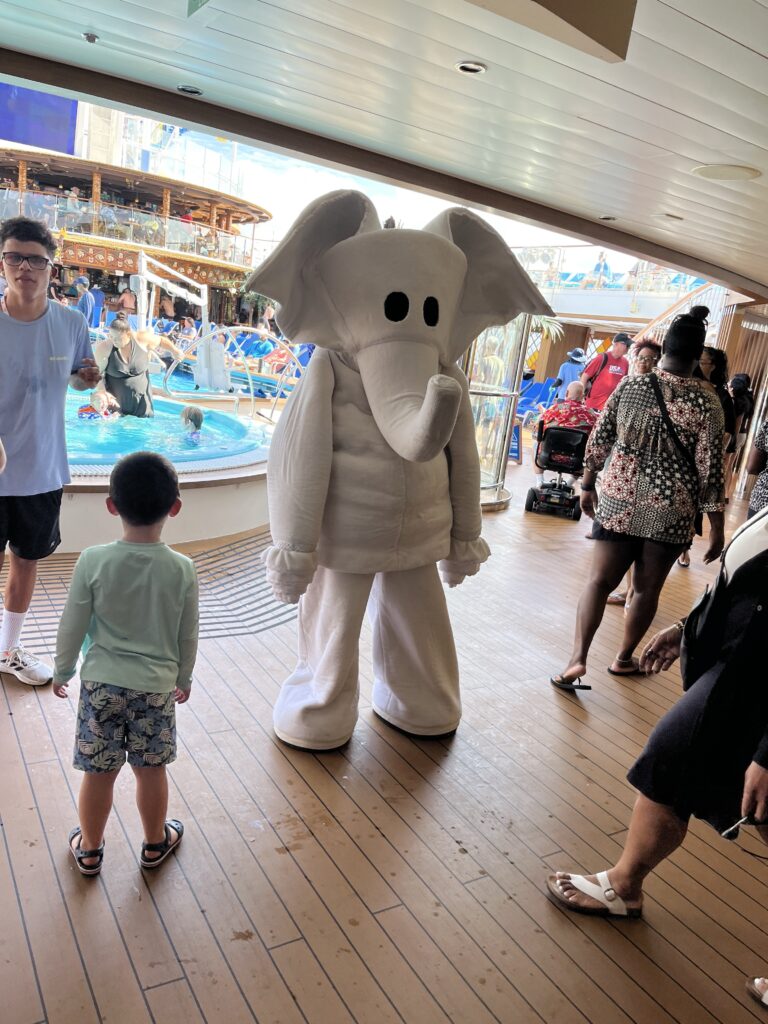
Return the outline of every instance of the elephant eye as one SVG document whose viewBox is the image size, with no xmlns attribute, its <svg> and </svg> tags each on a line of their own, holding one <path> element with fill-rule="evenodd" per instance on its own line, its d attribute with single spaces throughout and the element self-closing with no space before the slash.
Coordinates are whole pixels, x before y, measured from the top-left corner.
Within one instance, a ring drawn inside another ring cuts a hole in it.
<svg viewBox="0 0 768 1024">
<path fill-rule="evenodd" d="M 385 298 L 384 309 L 385 315 L 388 320 L 396 322 L 402 321 L 407 317 L 409 310 L 409 300 L 406 294 L 401 292 L 392 292 Z"/>
<path fill-rule="evenodd" d="M 437 325 L 439 318 L 439 304 L 437 299 L 432 296 L 428 296 L 425 300 L 423 306 L 423 314 L 426 325 L 432 327 Z"/>
</svg>

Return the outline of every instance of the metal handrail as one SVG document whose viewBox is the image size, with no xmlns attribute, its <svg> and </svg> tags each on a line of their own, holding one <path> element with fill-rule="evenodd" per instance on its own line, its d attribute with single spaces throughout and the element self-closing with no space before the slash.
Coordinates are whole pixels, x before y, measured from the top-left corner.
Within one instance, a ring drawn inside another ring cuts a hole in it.
<svg viewBox="0 0 768 1024">
<path fill-rule="evenodd" d="M 695 305 L 708 305 L 700 301 L 706 293 L 713 291 L 716 301 L 712 304 L 717 307 L 714 311 L 713 323 L 721 313 L 723 304 L 721 300 L 725 294 L 725 289 L 718 285 L 706 283 L 683 296 L 652 320 L 634 336 L 633 340 L 637 342 L 648 338 L 657 339 L 678 313 Z"/>
<path fill-rule="evenodd" d="M 225 351 L 229 352 L 234 351 L 242 362 L 247 381 L 250 402 L 248 415 L 252 418 L 256 415 L 274 425 L 276 407 L 282 391 L 290 378 L 304 372 L 304 368 L 286 342 L 270 333 L 266 334 L 253 327 L 239 326 L 235 328 L 225 327 L 213 327 L 207 331 L 200 330 L 199 334 L 185 347 L 181 357 L 173 360 L 166 370 L 163 379 L 163 390 L 172 400 L 185 400 L 188 396 L 184 392 L 173 390 L 170 384 L 173 373 L 198 347 L 202 342 L 222 335 L 226 336 Z M 256 408 L 255 384 L 251 371 L 250 362 L 236 336 L 244 334 L 255 334 L 274 343 L 275 347 L 285 352 L 289 359 L 275 383 L 276 391 L 269 415 Z M 225 394 L 209 389 L 201 389 L 195 393 L 208 402 L 234 402 L 236 415 L 239 411 L 240 395 L 235 392 Z"/>
</svg>

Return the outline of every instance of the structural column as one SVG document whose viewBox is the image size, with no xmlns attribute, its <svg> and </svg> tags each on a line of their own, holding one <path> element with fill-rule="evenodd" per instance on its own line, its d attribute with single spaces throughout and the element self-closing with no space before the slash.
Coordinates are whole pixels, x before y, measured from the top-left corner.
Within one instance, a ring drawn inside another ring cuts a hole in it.
<svg viewBox="0 0 768 1024">
<path fill-rule="evenodd" d="M 91 230 L 93 234 L 99 234 L 100 207 L 101 205 L 101 187 L 102 181 L 100 171 L 92 171 L 92 178 L 91 194 L 92 214 Z"/>
<path fill-rule="evenodd" d="M 19 214 L 24 215 L 24 200 L 23 196 L 27 189 L 27 164 L 25 160 L 18 160 L 18 173 L 17 188 L 19 195 L 18 199 L 19 205 Z"/>
</svg>

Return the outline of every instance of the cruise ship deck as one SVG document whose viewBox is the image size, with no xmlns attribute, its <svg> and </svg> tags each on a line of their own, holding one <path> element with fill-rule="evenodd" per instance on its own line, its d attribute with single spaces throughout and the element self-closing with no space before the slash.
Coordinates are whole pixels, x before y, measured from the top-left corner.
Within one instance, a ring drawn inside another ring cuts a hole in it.
<svg viewBox="0 0 768 1024">
<path fill-rule="evenodd" d="M 139 871 L 141 834 L 127 771 L 108 827 L 104 871 L 96 881 L 79 876 L 65 846 L 80 778 L 70 766 L 75 704 L 4 678 L 0 730 L 2 846 L 0 852 L 2 1020 L 11 1024 L 180 1024 L 260 1022 L 264 1024 L 447 1024 L 586 1024 L 748 1024 L 766 1015 L 744 990 L 745 976 L 768 971 L 767 866 L 744 851 L 762 852 L 750 836 L 730 845 L 696 823 L 684 847 L 648 881 L 645 920 L 616 923 L 565 913 L 546 898 L 544 880 L 550 869 L 598 870 L 612 863 L 622 842 L 634 797 L 624 775 L 653 725 L 681 692 L 678 671 L 650 680 L 612 678 L 604 671 L 617 647 L 622 610 L 610 607 L 594 646 L 589 678 L 594 688 L 577 699 L 552 690 L 547 677 L 566 663 L 575 605 L 591 552 L 584 525 L 522 512 L 527 469 L 511 470 L 515 502 L 509 512 L 486 517 L 485 531 L 494 554 L 479 576 L 449 594 L 463 672 L 465 716 L 454 739 L 416 742 L 375 719 L 369 709 L 370 655 L 366 639 L 362 651 L 362 712 L 348 748 L 318 756 L 284 747 L 271 735 L 271 706 L 294 657 L 294 621 L 268 619 L 268 596 L 248 592 L 248 635 L 221 628 L 223 583 L 235 597 L 254 544 L 239 559 L 199 553 L 204 602 L 201 649 L 191 701 L 179 709 L 179 759 L 172 769 L 170 813 L 185 820 L 187 831 L 179 852 L 156 874 Z M 691 570 L 673 569 L 656 621 L 664 625 L 683 614 L 715 569 L 703 567 L 698 541 Z M 40 593 L 53 608 L 66 587 L 71 557 L 48 560 Z M 45 609 L 36 607 L 33 622 L 45 634 Z"/>
</svg>

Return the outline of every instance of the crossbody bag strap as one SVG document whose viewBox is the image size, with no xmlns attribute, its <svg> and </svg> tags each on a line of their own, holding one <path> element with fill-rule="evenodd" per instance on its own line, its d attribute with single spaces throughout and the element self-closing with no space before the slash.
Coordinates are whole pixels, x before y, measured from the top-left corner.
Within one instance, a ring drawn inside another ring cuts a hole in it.
<svg viewBox="0 0 768 1024">
<path fill-rule="evenodd" d="M 588 380 L 588 384 L 591 386 L 599 376 L 605 368 L 607 364 L 608 360 L 608 354 L 603 352 L 601 363 L 597 370 Z"/>
<path fill-rule="evenodd" d="M 660 409 L 661 415 L 671 438 L 694 472 L 698 485 L 700 482 L 698 468 L 693 454 L 683 443 L 670 417 L 661 389 L 658 379 L 655 373 L 650 373 L 650 384 L 653 390 Z"/>
</svg>

